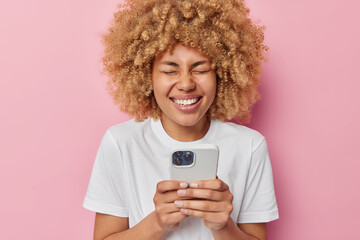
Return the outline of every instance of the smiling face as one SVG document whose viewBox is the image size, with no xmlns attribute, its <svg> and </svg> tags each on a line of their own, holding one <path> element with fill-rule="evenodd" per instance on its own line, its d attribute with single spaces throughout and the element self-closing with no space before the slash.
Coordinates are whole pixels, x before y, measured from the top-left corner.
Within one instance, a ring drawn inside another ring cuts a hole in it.
<svg viewBox="0 0 360 240">
<path fill-rule="evenodd" d="M 192 127 L 197 126 L 200 128 L 206 126 L 207 120 L 206 113 L 214 100 L 216 92 L 216 75 L 215 70 L 211 68 L 210 60 L 199 52 L 196 48 L 186 47 L 178 43 L 174 48 L 172 53 L 166 52 L 155 59 L 152 70 L 152 81 L 155 98 L 162 112 L 161 119 L 166 130 L 166 125 L 174 127 Z"/>
</svg>

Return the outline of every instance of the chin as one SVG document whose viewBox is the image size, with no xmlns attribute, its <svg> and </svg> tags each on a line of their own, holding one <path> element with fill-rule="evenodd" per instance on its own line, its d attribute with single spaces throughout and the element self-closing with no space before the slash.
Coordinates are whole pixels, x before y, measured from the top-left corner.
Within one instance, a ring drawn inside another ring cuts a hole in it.
<svg viewBox="0 0 360 240">
<path fill-rule="evenodd" d="M 191 118 L 184 116 L 185 117 L 178 118 L 175 122 L 179 125 L 186 127 L 191 127 L 196 125 L 202 118 Z"/>
</svg>

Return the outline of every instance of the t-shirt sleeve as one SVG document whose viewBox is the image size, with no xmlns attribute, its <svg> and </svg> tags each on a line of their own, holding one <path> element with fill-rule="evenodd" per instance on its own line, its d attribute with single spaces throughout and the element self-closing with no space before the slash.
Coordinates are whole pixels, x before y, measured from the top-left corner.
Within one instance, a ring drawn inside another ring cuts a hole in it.
<svg viewBox="0 0 360 240">
<path fill-rule="evenodd" d="M 251 161 L 246 186 L 245 192 L 237 223 L 250 223 L 269 222 L 279 218 L 278 209 L 274 189 L 272 169 L 269 157 L 266 140 L 263 138 L 260 144 L 256 145 L 252 153 Z"/>
<path fill-rule="evenodd" d="M 100 213 L 121 217 L 128 217 L 128 210 L 126 200 L 120 191 L 123 187 L 124 181 L 122 181 L 123 169 L 120 150 L 109 130 L 105 134 L 102 140 L 99 148 L 96 157 L 91 176 L 86 195 L 83 203 L 83 207 L 89 210 Z"/>
</svg>

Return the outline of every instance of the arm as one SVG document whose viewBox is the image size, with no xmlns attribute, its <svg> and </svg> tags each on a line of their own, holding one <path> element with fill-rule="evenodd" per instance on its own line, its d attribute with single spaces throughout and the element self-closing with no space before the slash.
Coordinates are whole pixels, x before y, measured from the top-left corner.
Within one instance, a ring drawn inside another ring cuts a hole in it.
<svg viewBox="0 0 360 240">
<path fill-rule="evenodd" d="M 142 240 L 149 239 L 154 240 L 161 239 L 165 236 L 167 232 L 172 230 L 178 226 L 180 221 L 186 218 L 187 216 L 181 213 L 179 209 L 174 205 L 174 201 L 178 199 L 177 190 L 188 187 L 188 184 L 180 181 L 164 181 L 158 183 L 155 195 L 154 197 L 155 211 L 151 213 L 136 225 L 130 229 L 129 227 L 128 218 L 116 217 L 104 214 L 96 213 L 94 236 L 94 240 L 109 240 L 132 239 Z"/>
<path fill-rule="evenodd" d="M 124 218 L 118 217 L 102 214 L 97 213 L 95 219 L 94 240 L 105 240 L 128 239 L 140 239 L 138 240 L 147 239 L 162 239 L 167 232 L 159 225 L 157 221 L 155 212 L 153 212 L 150 214 L 135 226 L 129 229 L 128 218 Z"/>
<path fill-rule="evenodd" d="M 232 219 L 230 218 L 228 222 L 225 226 L 225 227 L 217 231 L 211 231 L 214 237 L 214 239 L 224 239 L 228 240 L 233 239 L 240 240 L 238 239 L 245 240 L 266 240 L 266 224 L 264 223 L 256 223 L 240 224 L 236 225 Z"/>
<path fill-rule="evenodd" d="M 243 231 L 256 237 L 257 239 L 262 240 L 267 240 L 267 232 L 266 223 L 249 223 L 245 224 L 237 224 L 238 227 Z"/>
<path fill-rule="evenodd" d="M 94 240 L 103 239 L 104 239 L 111 234 L 118 232 L 126 231 L 129 227 L 128 218 L 122 217 L 118 217 L 100 213 L 96 213 L 95 219 L 94 232 Z"/>
<path fill-rule="evenodd" d="M 228 222 L 225 226 L 225 227 L 219 230 L 215 231 L 213 229 L 212 233 L 215 240 L 220 239 L 228 240 L 232 239 L 237 240 L 265 240 L 267 239 L 266 228 L 266 223 L 261 223 L 241 224 L 237 224 L 237 225 L 233 222 L 231 218 L 230 218 Z"/>
</svg>

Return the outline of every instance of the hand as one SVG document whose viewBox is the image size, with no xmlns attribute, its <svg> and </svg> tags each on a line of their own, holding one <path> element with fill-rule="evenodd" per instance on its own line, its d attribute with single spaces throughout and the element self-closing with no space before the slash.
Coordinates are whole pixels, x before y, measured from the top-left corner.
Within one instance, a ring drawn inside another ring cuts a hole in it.
<svg viewBox="0 0 360 240">
<path fill-rule="evenodd" d="M 190 184 L 190 188 L 186 189 L 182 189 L 177 191 L 178 196 L 182 198 L 190 198 L 187 200 L 176 200 L 174 204 L 183 214 L 200 218 L 204 220 L 204 225 L 212 230 L 219 230 L 223 228 L 228 222 L 230 218 L 230 215 L 233 209 L 232 200 L 233 200 L 233 196 L 229 189 L 228 185 L 219 179 L 214 179 L 212 180 L 207 180 L 195 181 Z"/>
<path fill-rule="evenodd" d="M 181 210 L 174 205 L 174 201 L 181 198 L 177 195 L 177 190 L 184 189 L 188 188 L 188 183 L 179 181 L 172 180 L 163 181 L 158 183 L 155 195 L 153 199 L 155 206 L 155 211 L 159 225 L 166 231 L 169 231 L 174 229 L 179 226 L 179 222 L 188 217 L 179 211 Z"/>
</svg>

